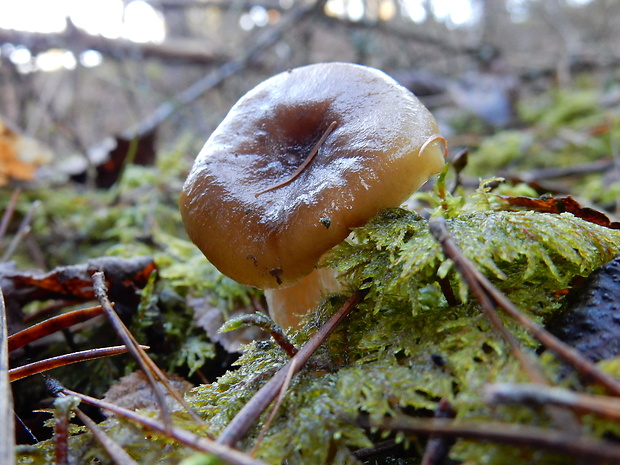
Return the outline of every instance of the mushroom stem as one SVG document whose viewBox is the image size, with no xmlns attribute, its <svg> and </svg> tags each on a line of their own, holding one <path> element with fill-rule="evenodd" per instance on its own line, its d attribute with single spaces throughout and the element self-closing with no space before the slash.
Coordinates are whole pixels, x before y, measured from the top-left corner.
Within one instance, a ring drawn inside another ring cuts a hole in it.
<svg viewBox="0 0 620 465">
<path fill-rule="evenodd" d="M 276 189 L 284 186 L 290 183 L 297 178 L 310 163 L 317 153 L 319 149 L 324 143 L 327 138 L 336 127 L 338 122 L 333 121 L 329 126 L 315 145 L 309 154 L 304 161 L 298 168 L 289 178 L 284 181 L 254 194 L 256 198 L 257 197 L 262 194 Z"/>
<path fill-rule="evenodd" d="M 333 269 L 320 268 L 314 270 L 300 281 L 290 287 L 265 290 L 265 296 L 267 301 L 269 313 L 273 320 L 279 325 L 285 328 L 291 327 L 299 329 L 301 319 L 320 303 L 323 298 L 342 289 L 342 285 Z"/>
</svg>

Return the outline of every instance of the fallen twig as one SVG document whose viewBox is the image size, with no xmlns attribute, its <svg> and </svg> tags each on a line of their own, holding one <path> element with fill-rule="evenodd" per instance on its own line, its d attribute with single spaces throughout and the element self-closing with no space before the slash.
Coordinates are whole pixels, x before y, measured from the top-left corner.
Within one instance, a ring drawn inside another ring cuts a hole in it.
<svg viewBox="0 0 620 465">
<path fill-rule="evenodd" d="M 0 425 L 2 425 L 2 431 L 0 434 L 0 463 L 8 465 L 15 465 L 15 445 L 14 418 L 12 396 L 11 388 L 8 375 L 8 356 L 6 311 L 2 289 L 0 287 Z"/>
<path fill-rule="evenodd" d="M 238 329 L 248 326 L 255 326 L 268 333 L 281 348 L 292 358 L 298 351 L 296 347 L 292 344 L 280 326 L 276 323 L 264 313 L 257 312 L 241 316 L 228 321 L 224 327 L 220 328 L 220 331 L 225 332 L 229 330 Z"/>
<path fill-rule="evenodd" d="M 448 231 L 445 220 L 440 217 L 430 219 L 429 226 L 432 234 L 440 244 L 446 257 L 453 260 L 457 269 L 479 302 L 488 319 L 508 344 L 513 355 L 519 362 L 530 380 L 541 385 L 551 385 L 550 381 L 541 368 L 530 355 L 526 354 L 515 336 L 505 327 L 496 311 L 497 306 L 503 306 L 498 300 L 496 294 L 509 304 L 513 305 L 499 291 L 494 288 L 494 292 L 489 292 L 485 286 L 485 282 L 493 286 L 463 254 Z M 579 424 L 570 411 L 562 409 L 556 406 L 545 406 L 546 411 L 558 426 L 565 430 L 569 430 L 575 433 L 579 431 Z"/>
<path fill-rule="evenodd" d="M 56 465 L 70 465 L 68 440 L 70 435 L 69 430 L 70 417 L 71 411 L 77 404 L 78 400 L 74 397 L 67 397 L 63 396 L 55 399 L 54 404 L 54 436 L 53 436 L 55 456 L 55 461 Z"/>
<path fill-rule="evenodd" d="M 574 457 L 580 457 L 592 460 L 609 460 L 619 464 L 620 458 L 620 446 L 609 441 L 604 441 L 588 438 L 582 435 L 569 432 L 548 429 L 519 424 L 512 424 L 500 422 L 479 422 L 434 418 L 430 419 L 400 416 L 393 418 L 386 418 L 378 423 L 366 418 L 359 418 L 354 422 L 365 428 L 376 428 L 388 431 L 398 431 L 407 433 L 457 437 L 485 441 L 489 441 L 525 447 L 544 449 Z"/>
<path fill-rule="evenodd" d="M 280 391 L 269 415 L 262 428 L 256 440 L 250 455 L 254 457 L 257 452 L 260 445 L 272 422 L 275 417 L 284 398 L 293 376 L 297 371 L 295 363 L 291 363 L 287 375 L 280 389 Z"/>
<path fill-rule="evenodd" d="M 522 171 L 518 173 L 500 172 L 498 176 L 517 182 L 532 183 L 565 177 L 580 175 L 584 176 L 593 173 L 598 173 L 605 172 L 614 167 L 614 162 L 609 159 L 602 159 L 591 162 L 566 166 L 557 166 L 528 171 Z"/>
<path fill-rule="evenodd" d="M 612 420 L 620 421 L 620 399 L 606 396 L 574 392 L 567 389 L 556 387 L 550 387 L 528 384 L 493 383 L 485 386 L 484 393 L 485 402 L 492 405 L 501 404 L 519 404 L 536 407 L 552 404 L 568 407 L 579 412 L 593 413 Z"/>
<path fill-rule="evenodd" d="M 446 257 L 453 260 L 457 269 L 480 304 L 492 324 L 508 344 L 514 356 L 520 362 L 529 378 L 536 383 L 545 384 L 549 383 L 548 379 L 531 358 L 522 351 L 520 345 L 514 335 L 508 331 L 495 311 L 496 302 L 493 298 L 485 289 L 476 272 L 477 268 L 464 256 L 448 231 L 444 218 L 438 217 L 429 220 L 429 227 L 432 234 L 440 244 Z"/>
<path fill-rule="evenodd" d="M 114 346 L 111 347 L 91 349 L 58 356 L 31 363 L 18 367 L 9 370 L 9 378 L 11 382 L 19 380 L 29 376 L 63 366 L 84 361 L 126 353 L 129 351 L 125 346 Z M 139 346 L 144 350 L 149 346 Z"/>
<path fill-rule="evenodd" d="M 244 436 L 279 393 L 287 378 L 296 374 L 304 365 L 309 358 L 336 328 L 364 298 L 368 291 L 365 289 L 356 291 L 345 303 L 289 361 L 263 386 L 237 414 L 218 438 L 217 443 L 233 447 Z"/>
<path fill-rule="evenodd" d="M 78 408 L 74 411 L 81 422 L 89 429 L 95 438 L 101 445 L 112 459 L 116 465 L 138 465 L 120 445 L 109 437 L 95 422 Z"/>
<path fill-rule="evenodd" d="M 46 320 L 27 328 L 12 335 L 8 339 L 8 343 L 9 351 L 13 351 L 41 338 L 53 333 L 93 318 L 103 313 L 101 306 L 96 306 L 65 313 L 63 314 Z"/>
<path fill-rule="evenodd" d="M 90 418 L 79 409 L 78 405 L 80 398 L 76 396 L 71 396 L 67 395 L 57 388 L 58 384 L 50 378 L 46 379 L 48 387 L 53 386 L 53 394 L 58 397 L 54 403 L 56 420 L 56 428 L 54 436 L 56 453 L 56 460 L 59 465 L 64 456 L 64 463 L 69 463 L 69 450 L 67 440 L 69 431 L 68 426 L 69 416 L 69 412 L 73 410 L 82 423 L 90 430 L 94 437 L 102 446 L 116 465 L 138 465 L 133 459 Z M 58 411 L 62 412 L 63 429 L 62 433 L 58 428 L 59 424 Z M 59 453 L 62 457 L 59 460 Z"/>
<path fill-rule="evenodd" d="M 453 260 L 456 268 L 473 291 L 479 293 L 486 305 L 493 307 L 498 306 L 500 307 L 526 329 L 542 344 L 573 367 L 579 373 L 591 378 L 606 388 L 616 396 L 620 396 L 620 381 L 612 377 L 598 368 L 590 361 L 584 357 L 577 351 L 554 336 L 524 314 L 495 287 L 461 252 L 448 231 L 445 219 L 436 216 L 429 221 L 429 227 L 433 235 L 441 245 L 446 255 Z"/>
<path fill-rule="evenodd" d="M 257 459 L 254 459 L 243 453 L 231 448 L 177 427 L 173 426 L 168 427 L 153 418 L 144 416 L 132 411 L 86 395 L 64 388 L 55 380 L 48 379 L 48 389 L 55 394 L 61 393 L 65 395 L 78 397 L 81 401 L 109 411 L 117 415 L 144 426 L 145 427 L 165 435 L 197 451 L 214 454 L 221 459 L 233 465 L 265 465 L 265 463 Z"/>
<path fill-rule="evenodd" d="M 203 421 L 200 417 L 189 405 L 182 396 L 170 383 L 168 379 L 155 363 L 141 347 L 114 310 L 112 303 L 108 297 L 104 276 L 102 270 L 93 274 L 93 280 L 95 296 L 101 305 L 112 326 L 142 370 L 148 379 L 159 405 L 162 410 L 162 417 L 165 425 L 171 426 L 170 413 L 162 391 L 160 386 L 163 385 L 171 396 L 180 404 L 185 408 L 195 421 Z"/>
<path fill-rule="evenodd" d="M 76 409 L 76 414 L 82 422 L 91 432 L 95 438 L 102 446 L 117 465 L 138 465 L 120 445 L 109 437 L 94 421 L 80 410 Z"/>
<path fill-rule="evenodd" d="M 107 295 L 107 290 L 103 272 L 100 271 L 93 274 L 94 293 L 114 329 L 149 380 L 161 410 L 162 417 L 164 424 L 168 427 L 172 427 L 172 423 L 168 406 L 165 400 L 162 390 L 162 384 L 173 398 L 183 406 L 196 421 L 202 421 L 201 419 L 178 392 L 169 382 L 164 374 L 150 358 L 141 347 L 116 313 Z"/>
</svg>

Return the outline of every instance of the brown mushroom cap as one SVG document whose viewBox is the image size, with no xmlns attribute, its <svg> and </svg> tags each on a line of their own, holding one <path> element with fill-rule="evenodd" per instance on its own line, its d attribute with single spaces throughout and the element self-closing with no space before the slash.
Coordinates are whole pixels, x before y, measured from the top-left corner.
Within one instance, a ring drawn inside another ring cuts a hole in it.
<svg viewBox="0 0 620 465">
<path fill-rule="evenodd" d="M 181 215 L 190 238 L 219 270 L 238 282 L 265 289 L 290 286 L 311 272 L 324 253 L 347 237 L 351 228 L 362 225 L 384 208 L 398 206 L 444 165 L 443 147 L 439 140 L 426 143 L 439 133 L 434 118 L 415 96 L 381 71 L 358 65 L 342 63 L 322 63 L 294 69 L 277 75 L 258 85 L 239 100 L 208 140 L 197 158 L 184 186 L 180 201 Z M 302 163 L 333 122 L 336 126 L 320 146 L 316 155 L 295 179 L 282 186 Z"/>
</svg>

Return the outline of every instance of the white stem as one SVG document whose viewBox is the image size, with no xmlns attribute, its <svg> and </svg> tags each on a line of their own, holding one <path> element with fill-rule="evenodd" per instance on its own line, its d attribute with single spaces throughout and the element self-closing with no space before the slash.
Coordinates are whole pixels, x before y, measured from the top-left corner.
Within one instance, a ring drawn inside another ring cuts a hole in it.
<svg viewBox="0 0 620 465">
<path fill-rule="evenodd" d="M 311 311 L 328 295 L 339 291 L 343 287 L 336 276 L 335 270 L 322 268 L 314 271 L 292 286 L 285 288 L 265 290 L 265 296 L 267 301 L 269 312 L 274 321 L 284 328 L 293 327 L 297 329 L 300 325 L 300 320 Z"/>
</svg>

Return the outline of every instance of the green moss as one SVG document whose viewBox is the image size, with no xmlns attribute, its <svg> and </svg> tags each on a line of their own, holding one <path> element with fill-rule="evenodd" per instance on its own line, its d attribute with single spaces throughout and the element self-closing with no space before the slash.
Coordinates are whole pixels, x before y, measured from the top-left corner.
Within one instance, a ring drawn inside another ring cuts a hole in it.
<svg viewBox="0 0 620 465">
<path fill-rule="evenodd" d="M 532 136 L 526 132 L 513 130 L 506 130 L 485 138 L 475 152 L 470 155 L 467 170 L 468 173 L 474 173 L 486 176 L 490 174 L 495 173 L 499 170 L 508 168 L 513 165 L 519 165 L 523 160 L 523 158 L 528 156 L 528 150 L 532 143 Z"/>
<path fill-rule="evenodd" d="M 537 102 L 532 102 L 529 107 L 521 107 L 521 115 L 523 119 L 529 122 L 538 122 L 549 128 L 561 128 L 578 120 L 596 114 L 599 110 L 599 96 L 595 89 L 586 89 L 579 90 L 571 89 L 572 90 L 557 89 L 544 98 L 540 98 Z"/>
<path fill-rule="evenodd" d="M 469 143 L 469 163 L 464 172 L 468 175 L 486 177 L 503 173 L 519 176 L 524 172 L 546 168 L 568 167 L 576 164 L 589 163 L 610 157 L 614 153 L 616 142 L 620 136 L 620 119 L 616 110 L 611 107 L 607 108 L 601 104 L 603 98 L 600 88 L 594 87 L 591 83 L 566 89 L 556 89 L 546 94 L 523 98 L 519 105 L 519 115 L 522 125 L 517 129 L 504 129 L 480 139 L 480 143 Z M 571 178 L 570 185 L 562 186 L 576 196 L 585 196 L 593 200 L 599 200 L 606 196 L 596 190 L 597 186 L 583 186 L 579 178 Z M 548 180 L 544 178 L 536 180 L 545 187 Z M 596 178 L 600 185 L 600 174 Z"/>
<path fill-rule="evenodd" d="M 363 430 L 343 421 L 343 417 L 366 413 L 372 418 L 402 415 L 430 415 L 441 398 L 450 400 L 460 418 L 546 424 L 545 415 L 513 407 L 492 409 L 483 404 L 479 391 L 489 381 L 525 381 L 524 375 L 504 343 L 492 329 L 428 231 L 427 221 L 415 213 L 393 208 L 356 231 L 353 239 L 337 247 L 326 263 L 336 268 L 352 287 L 370 280 L 368 297 L 292 383 L 278 417 L 261 444 L 258 455 L 269 463 L 322 464 L 339 454 L 339 463 L 355 463 L 350 451 L 368 445 L 368 437 Z M 620 232 L 603 228 L 566 214 L 557 215 L 528 212 L 498 211 L 483 191 L 458 210 L 450 212 L 449 228 L 463 250 L 503 292 L 532 317 L 542 321 L 560 307 L 555 291 L 568 287 L 575 276 L 585 275 L 614 256 L 620 248 Z M 216 431 L 221 431 L 238 410 L 286 359 L 282 350 L 273 344 L 255 343 L 247 347 L 237 369 L 216 382 L 193 390 L 192 400 Z M 455 449 L 455 457 L 475 463 L 505 463 L 506 447 L 461 441 Z M 313 328 L 343 301 L 331 298 L 308 323 L 305 329 L 291 335 L 303 342 L 308 329 Z M 437 283 L 437 276 L 445 277 L 457 291 L 460 301 L 450 306 Z M 535 356 L 536 343 L 506 317 L 504 322 L 522 341 L 526 351 Z M 529 451 L 511 463 L 529 463 L 535 455 L 538 463 L 554 463 L 554 455 Z M 539 359 L 543 370 L 554 379 L 557 363 L 548 357 Z M 258 425 L 244 444 L 248 448 L 259 429 Z"/>
<path fill-rule="evenodd" d="M 493 329 L 428 230 L 428 221 L 418 214 L 400 208 L 384 211 L 333 251 L 324 264 L 337 270 L 350 289 L 367 286 L 369 295 L 292 381 L 278 414 L 258 448 L 258 457 L 272 464 L 357 464 L 352 452 L 389 434 L 365 430 L 345 420 L 363 413 L 378 420 L 384 416 L 431 416 L 440 398 L 449 400 L 460 418 L 479 421 L 500 420 L 516 424 L 550 426 L 545 413 L 515 406 L 490 408 L 481 399 L 482 386 L 491 381 L 527 381 L 519 364 Z M 43 200 L 32 229 L 50 265 L 75 264 L 100 255 L 152 255 L 159 267 L 158 278 L 143 292 L 140 324 L 131 329 L 139 333 L 157 322 L 150 312 L 155 304 L 161 312 L 170 350 L 170 356 L 157 359 L 167 369 L 182 365 L 194 371 L 212 354 L 213 344 L 191 324 L 192 314 L 187 298 L 204 296 L 224 313 L 261 295 L 220 275 L 185 237 L 175 202 L 179 184 L 165 174 L 179 175 L 184 169 L 175 155 L 162 158 L 154 170 L 129 166 L 120 185 L 109 192 L 86 191 L 76 198 L 74 189 L 25 193 L 18 208 L 23 213 L 31 200 Z M 528 211 L 510 211 L 485 187 L 472 194 L 446 192 L 447 169 L 441 176 L 434 194 L 418 195 L 447 220 L 449 230 L 467 257 L 528 316 L 543 323 L 561 309 L 561 291 L 569 288 L 574 277 L 585 276 L 620 251 L 620 232 L 585 222 L 569 214 L 545 214 Z M 520 108 L 523 118 L 536 126 L 525 130 L 506 130 L 485 138 L 472 152 L 464 175 L 489 175 L 506 168 L 516 172 L 550 166 L 596 160 L 610 153 L 611 142 L 620 136 L 618 115 L 605 115 L 598 106 L 596 93 L 587 89 L 583 92 L 559 91 Z M 271 341 L 248 344 L 236 367 L 212 383 L 195 388 L 188 397 L 209 424 L 199 427 L 177 412 L 174 420 L 187 429 L 218 435 L 247 401 L 289 359 L 281 348 Z M 141 463 L 175 463 L 191 454 L 187 449 L 124 421 L 108 420 L 102 426 Z M 474 464 L 513 465 L 566 463 L 569 458 L 526 448 L 459 440 L 451 451 L 452 458 Z M 567 387 L 581 387 L 572 377 L 558 379 L 558 362 L 548 353 L 537 355 L 538 344 L 524 330 L 502 314 L 502 320 L 551 380 Z M 288 331 L 297 347 L 345 301 L 347 293 L 327 299 L 298 331 Z M 71 437 L 72 453 L 79 463 L 111 463 L 89 433 Z M 581 185 L 575 183 L 573 193 L 609 202 L 615 200 L 615 187 L 603 189 L 600 177 L 591 176 Z M 53 463 L 53 443 L 47 442 L 20 450 L 20 463 Z M 619 434 L 617 423 L 590 416 L 582 419 L 583 432 L 594 437 Z M 412 437 L 407 438 L 413 459 L 388 458 L 376 463 L 416 463 L 415 450 L 425 444 Z M 529 186 L 501 185 L 495 192 L 510 195 L 536 195 Z M 247 450 L 253 446 L 264 421 L 264 416 L 239 446 Z M 617 359 L 599 363 L 612 374 L 620 373 Z M 81 372 L 98 381 L 107 367 L 101 364 L 96 372 Z M 590 131 L 604 122 L 609 130 L 598 133 Z M 449 287 L 457 299 L 445 298 Z"/>
<path fill-rule="evenodd" d="M 292 381 L 279 412 L 258 448 L 257 457 L 276 465 L 285 460 L 299 465 L 350 464 L 359 463 L 351 451 L 370 446 L 375 436 L 347 420 L 361 413 L 375 419 L 400 415 L 431 416 L 441 398 L 449 400 L 460 418 L 543 425 L 549 424 L 544 413 L 516 407 L 490 408 L 481 399 L 482 386 L 491 381 L 527 381 L 518 363 L 490 325 L 429 232 L 427 220 L 416 213 L 393 208 L 380 214 L 332 252 L 325 264 L 335 268 L 352 289 L 361 285 L 369 287 L 368 297 Z M 506 206 L 484 187 L 468 198 L 446 193 L 443 176 L 435 194 L 426 197 L 447 219 L 449 230 L 464 253 L 513 301 L 531 317 L 543 322 L 561 307 L 557 291 L 569 287 L 574 276 L 585 276 L 620 251 L 620 232 L 588 223 L 571 215 L 502 210 Z M 213 383 L 195 388 L 188 398 L 207 421 L 209 433 L 217 436 L 255 392 L 287 361 L 287 355 L 274 342 L 250 343 L 234 369 Z M 165 301 L 161 295 L 209 292 L 222 308 L 232 301 L 248 298 L 247 290 L 227 282 L 183 240 L 173 239 L 160 230 L 154 237 L 164 247 L 156 254 L 160 270 L 159 285 L 152 281 L 143 294 L 141 310 L 147 316 L 150 304 Z M 116 420 L 105 427 L 142 464 L 156 459 L 161 463 L 174 463 L 189 454 L 187 450 L 154 435 L 146 442 L 140 428 Z M 508 453 L 512 464 L 555 464 L 559 457 L 527 449 L 519 450 L 498 445 L 459 440 L 452 451 L 452 457 L 478 464 L 505 464 Z M 186 346 L 176 354 L 191 366 L 199 366 L 209 349 L 200 338 L 194 340 L 172 313 L 166 317 L 172 335 Z M 347 297 L 343 295 L 328 298 L 300 331 L 289 331 L 289 335 L 298 347 Z M 107 464 L 104 453 L 92 441 L 87 433 L 71 438 L 78 457 L 97 457 Z M 525 351 L 536 357 L 537 344 L 510 319 L 501 318 L 521 341 Z M 615 425 L 592 418 L 583 425 L 590 434 L 599 436 L 615 431 Z M 544 372 L 556 382 L 557 363 L 551 356 L 537 358 Z M 240 446 L 250 449 L 262 426 L 263 417 Z M 51 447 L 43 445 L 23 455 L 22 464 Z M 446 282 L 456 293 L 455 303 L 444 296 Z M 182 426 L 197 429 L 186 417 L 176 416 Z"/>
</svg>

